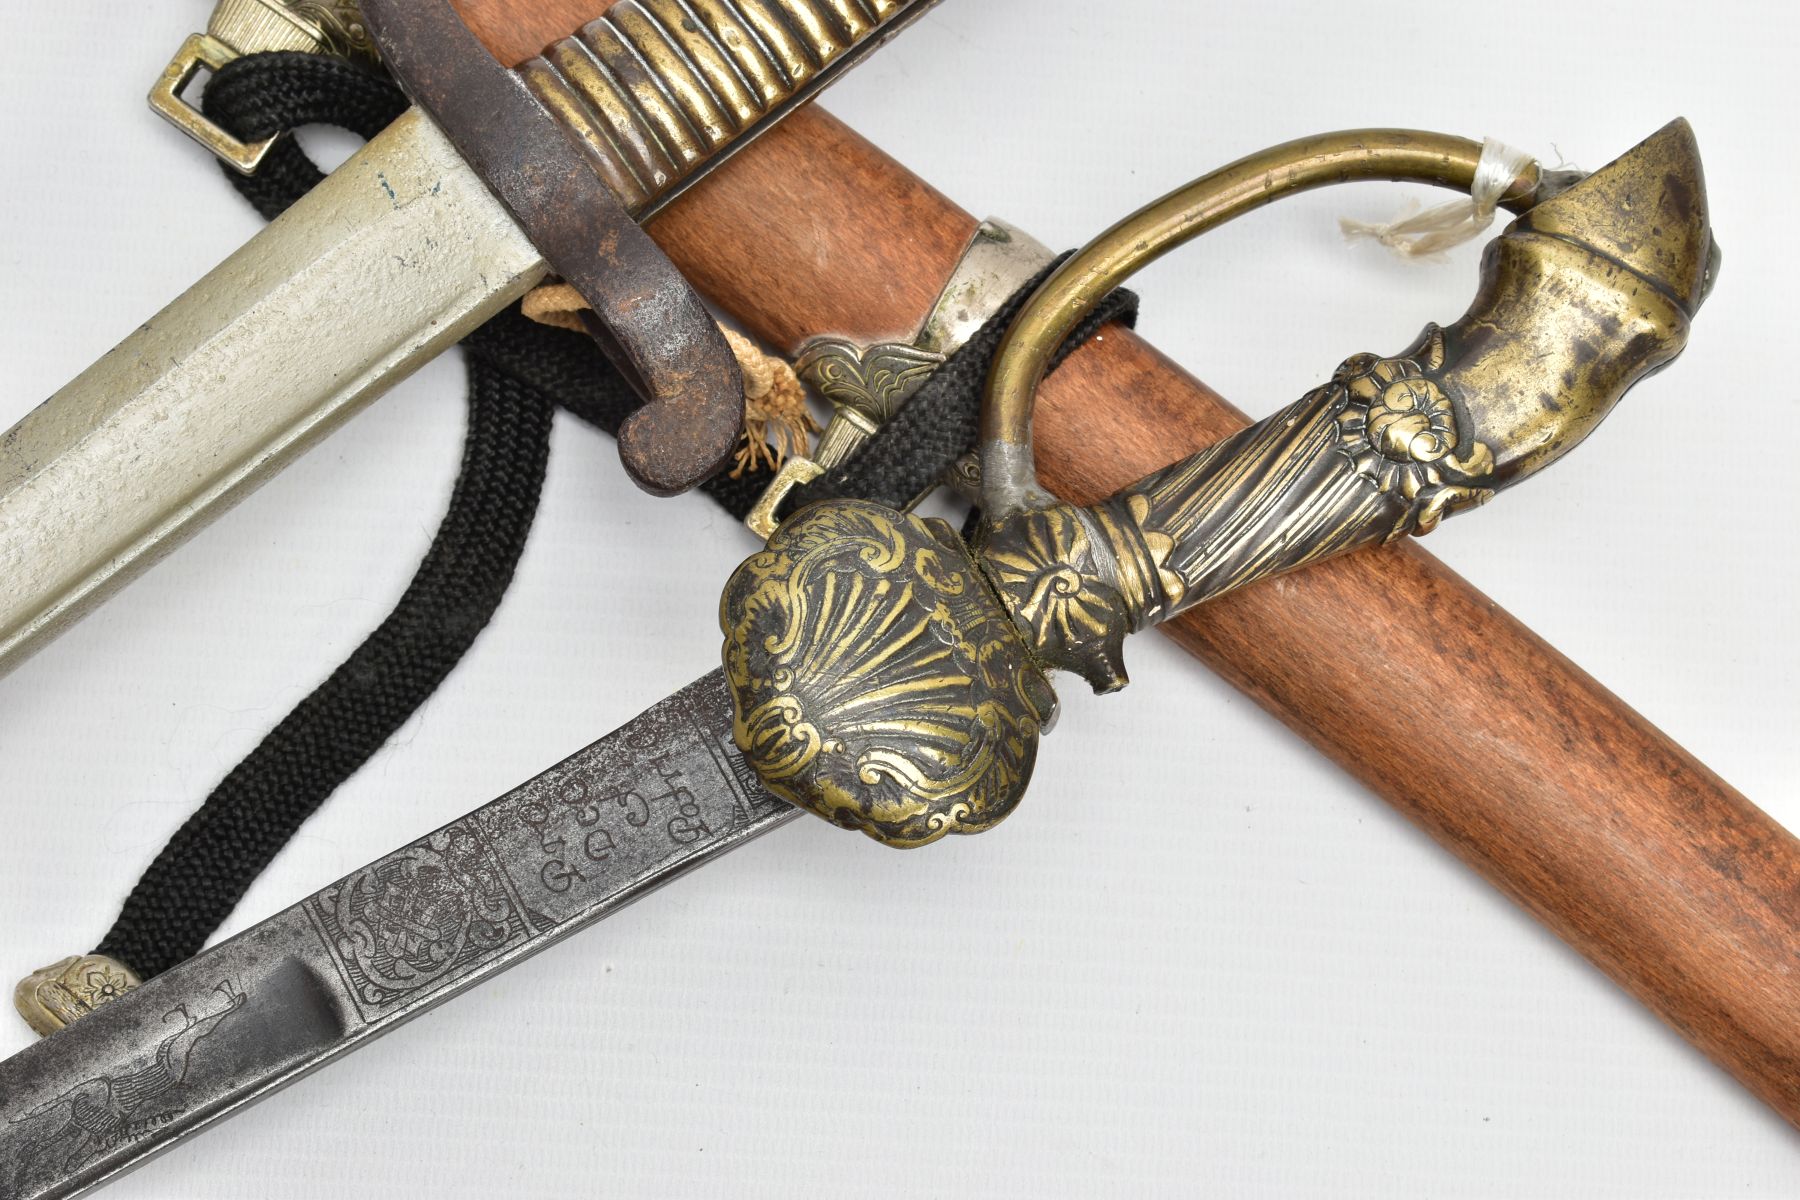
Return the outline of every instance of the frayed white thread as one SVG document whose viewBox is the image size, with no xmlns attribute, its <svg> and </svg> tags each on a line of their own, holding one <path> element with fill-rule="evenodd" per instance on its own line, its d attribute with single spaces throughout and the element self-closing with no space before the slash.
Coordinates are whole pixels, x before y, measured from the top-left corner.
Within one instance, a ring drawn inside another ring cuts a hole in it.
<svg viewBox="0 0 1800 1200">
<path fill-rule="evenodd" d="M 1441 261 L 1448 250 L 1477 238 L 1493 224 L 1499 202 L 1516 179 L 1537 161 L 1531 156 L 1490 138 L 1484 141 L 1469 196 L 1421 211 L 1418 201 L 1409 201 L 1407 210 L 1398 218 L 1388 223 L 1367 223 L 1347 218 L 1339 220 L 1345 238 L 1352 240 L 1364 238 L 1376 240 L 1402 258 Z"/>
</svg>

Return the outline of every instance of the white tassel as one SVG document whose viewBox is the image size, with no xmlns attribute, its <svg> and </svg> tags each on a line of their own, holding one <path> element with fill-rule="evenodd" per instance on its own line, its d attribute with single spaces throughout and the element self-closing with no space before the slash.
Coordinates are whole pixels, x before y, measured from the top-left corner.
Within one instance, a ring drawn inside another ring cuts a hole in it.
<svg viewBox="0 0 1800 1200">
<path fill-rule="evenodd" d="M 1411 201 L 1402 216 L 1388 223 L 1366 223 L 1343 217 L 1339 224 L 1347 239 L 1371 238 L 1403 258 L 1442 261 L 1446 251 L 1475 239 L 1492 226 L 1500 200 L 1516 179 L 1537 160 L 1492 138 L 1485 140 L 1469 196 L 1420 211 L 1418 201 Z"/>
</svg>

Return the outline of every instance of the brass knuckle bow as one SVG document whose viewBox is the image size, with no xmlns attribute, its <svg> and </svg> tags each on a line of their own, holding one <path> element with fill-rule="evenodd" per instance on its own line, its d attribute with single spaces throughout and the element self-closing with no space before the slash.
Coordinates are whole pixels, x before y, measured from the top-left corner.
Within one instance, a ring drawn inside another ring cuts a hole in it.
<svg viewBox="0 0 1800 1200">
<path fill-rule="evenodd" d="M 1555 461 L 1590 433 L 1631 386 L 1678 355 L 1717 270 L 1699 156 L 1688 124 L 1677 120 L 1616 162 L 1555 196 L 1535 163 L 1511 184 L 1501 202 L 1521 215 L 1485 252 L 1480 288 L 1468 313 L 1449 327 L 1430 326 L 1399 355 L 1355 354 L 1327 382 L 1282 411 L 1089 507 L 1063 504 L 1037 484 L 1030 437 L 1032 399 L 1054 349 L 1104 297 L 1143 265 L 1208 230 L 1284 195 L 1351 180 L 1409 180 L 1468 190 L 1482 149 L 1467 139 L 1405 131 L 1354 131 L 1284 144 L 1207 175 L 1133 215 L 1074 256 L 1035 293 L 1004 341 L 989 382 L 982 433 L 983 521 L 971 549 L 944 525 L 861 502 L 820 503 L 796 514 L 729 581 L 720 609 L 738 745 L 775 793 L 840 824 L 901 847 L 992 827 L 1019 803 L 1056 703 L 1045 672 L 1074 670 L 1102 693 L 1124 687 L 1123 638 L 1236 587 L 1361 546 L 1431 529 Z"/>
</svg>

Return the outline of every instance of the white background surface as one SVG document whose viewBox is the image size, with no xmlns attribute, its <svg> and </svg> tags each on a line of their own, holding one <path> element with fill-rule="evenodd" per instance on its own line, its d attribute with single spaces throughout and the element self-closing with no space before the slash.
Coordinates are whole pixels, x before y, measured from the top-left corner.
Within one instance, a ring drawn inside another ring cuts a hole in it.
<svg viewBox="0 0 1800 1200">
<path fill-rule="evenodd" d="M 137 1197 L 1114 1194 L 1756 1197 L 1800 1194 L 1800 1137 L 1554 938 L 1249 703 L 1156 638 L 1131 646 L 1132 690 L 1101 703 L 1065 681 L 1065 713 L 1026 807 L 998 832 L 903 856 L 808 821 L 755 845 L 297 1086 L 116 1186 Z M 1169 186 L 1262 145 L 1329 128 L 1394 123 L 1485 135 L 1596 167 L 1679 113 L 1693 119 L 1704 150 L 1725 272 L 1682 363 L 1638 391 L 1568 464 L 1432 537 L 1431 547 L 1790 826 L 1800 825 L 1793 318 L 1799 176 L 1790 149 L 1800 17 L 1790 3 L 1268 4 L 953 0 L 833 92 L 828 105 L 970 209 L 1004 215 L 1054 245 L 1074 245 Z M 138 872 L 212 785 L 383 616 L 429 541 L 458 459 L 463 383 L 454 357 L 428 369 L 0 685 L 0 974 L 8 978 L 96 942 Z M 234 931 L 531 775 L 714 664 L 716 587 L 752 543 L 706 500 L 653 501 L 631 490 L 606 438 L 561 420 L 540 520 L 513 593 L 468 660 L 417 718 L 313 820 L 240 907 Z M 0 290 L 0 425 L 15 420 L 261 226 L 196 149 L 148 113 L 141 95 L 206 5 L 169 0 L 145 5 L 5 5 Z M 1476 254 L 1421 268 L 1339 241 L 1337 215 L 1390 216 L 1405 190 L 1373 186 L 1295 201 L 1212 237 L 1141 278 L 1146 334 L 1254 413 L 1289 401 L 1357 349 L 1391 350 L 1467 305 Z M 0 1018 L 0 1055 L 30 1035 Z"/>
</svg>

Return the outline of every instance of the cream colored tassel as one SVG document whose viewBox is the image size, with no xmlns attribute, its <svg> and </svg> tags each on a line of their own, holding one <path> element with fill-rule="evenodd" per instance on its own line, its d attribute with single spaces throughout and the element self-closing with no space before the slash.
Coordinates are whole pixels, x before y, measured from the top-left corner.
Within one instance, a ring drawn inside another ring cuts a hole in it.
<svg viewBox="0 0 1800 1200">
<path fill-rule="evenodd" d="M 1407 212 L 1389 223 L 1366 223 L 1343 217 L 1339 224 L 1347 239 L 1369 238 L 1377 241 L 1402 258 L 1442 261 L 1446 251 L 1475 239 L 1492 225 L 1500 200 L 1518 177 L 1533 165 L 1537 160 L 1494 139 L 1485 140 L 1469 196 L 1421 211 L 1417 201 L 1410 202 Z"/>
<path fill-rule="evenodd" d="M 737 478 L 763 464 L 778 469 L 789 456 L 806 453 L 819 426 L 808 408 L 805 391 L 791 365 L 779 357 L 765 354 L 752 340 L 726 328 L 723 332 L 738 362 L 744 380 L 745 438 L 737 453 L 731 478 Z M 586 332 L 580 314 L 589 307 L 576 289 L 564 282 L 540 286 L 525 296 L 522 307 L 525 316 L 539 323 L 578 332 Z"/>
<path fill-rule="evenodd" d="M 727 328 L 724 333 L 740 365 L 745 383 L 746 429 L 744 444 L 739 449 L 731 478 L 736 478 L 764 463 L 777 470 L 790 455 L 804 455 L 811 446 L 810 438 L 820 427 L 808 409 L 804 388 L 790 364 L 778 357 L 764 354 L 753 341 Z"/>
</svg>

